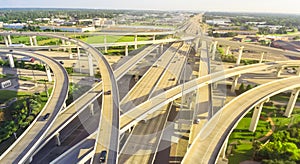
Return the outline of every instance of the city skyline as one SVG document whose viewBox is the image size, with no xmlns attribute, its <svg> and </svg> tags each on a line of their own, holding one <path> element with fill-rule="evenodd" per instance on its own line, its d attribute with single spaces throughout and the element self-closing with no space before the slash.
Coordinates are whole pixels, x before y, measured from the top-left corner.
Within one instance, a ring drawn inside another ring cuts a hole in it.
<svg viewBox="0 0 300 164">
<path fill-rule="evenodd" d="M 192 0 L 188 3 L 182 0 L 148 1 L 150 0 L 142 1 L 132 0 L 131 3 L 126 2 L 121 0 L 109 1 L 99 1 L 93 0 L 81 1 L 70 1 L 72 0 L 60 1 L 56 0 L 50 1 L 28 0 L 29 1 L 15 0 L 1 0 L 2 8 L 78 8 L 101 9 L 109 9 L 150 10 L 181 10 L 204 11 L 213 11 L 236 12 L 251 12 L 274 13 L 291 13 L 300 14 L 299 6 L 300 2 L 295 0 L 288 0 L 284 1 L 285 7 L 284 9 L 282 6 L 283 1 L 276 0 L 271 3 L 269 2 L 256 0 L 250 1 L 233 0 L 229 1 L 213 0 L 215 1 L 204 0 L 202 1 Z"/>
</svg>

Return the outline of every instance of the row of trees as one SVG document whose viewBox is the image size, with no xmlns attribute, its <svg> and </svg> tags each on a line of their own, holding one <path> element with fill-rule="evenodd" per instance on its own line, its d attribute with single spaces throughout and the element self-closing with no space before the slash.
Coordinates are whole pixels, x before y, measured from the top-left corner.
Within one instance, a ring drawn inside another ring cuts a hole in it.
<svg viewBox="0 0 300 164">
<path fill-rule="evenodd" d="M 257 160 L 261 160 L 264 159 L 262 163 L 276 163 L 274 162 L 283 163 L 299 163 L 300 161 L 300 137 L 299 139 L 300 133 L 300 123 L 299 123 L 288 129 L 275 132 L 271 137 L 269 142 L 263 144 L 259 142 L 254 143 L 253 148 L 255 156 L 253 157 Z"/>
<path fill-rule="evenodd" d="M 23 130 L 23 129 L 27 128 L 34 119 L 42 109 L 42 100 L 40 96 L 38 95 L 34 95 L 27 97 L 23 97 L 18 100 L 5 110 L 9 110 L 11 116 L 11 120 L 8 120 L 1 123 L 0 130 L 0 143 L 5 140 L 9 138 L 15 133 L 19 130 Z"/>
<path fill-rule="evenodd" d="M 45 71 L 45 67 L 41 64 L 32 64 L 26 63 L 23 61 L 14 60 L 15 67 L 18 68 L 33 70 Z M 0 66 L 3 67 L 9 67 L 9 61 L 7 60 L 0 60 Z"/>
</svg>

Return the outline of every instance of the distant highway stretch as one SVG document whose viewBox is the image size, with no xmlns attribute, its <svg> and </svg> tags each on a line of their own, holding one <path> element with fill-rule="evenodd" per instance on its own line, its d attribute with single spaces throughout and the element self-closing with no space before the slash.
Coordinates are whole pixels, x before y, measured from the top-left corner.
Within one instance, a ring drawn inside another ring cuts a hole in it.
<svg viewBox="0 0 300 164">
<path fill-rule="evenodd" d="M 54 76 L 54 85 L 52 93 L 47 103 L 44 108 L 29 127 L 15 142 L 15 143 L 2 154 L 0 158 L 1 162 L 6 163 L 16 163 L 23 162 L 22 159 L 25 155 L 25 154 L 29 152 L 33 152 L 47 132 L 57 117 L 64 104 L 67 97 L 68 91 L 68 86 L 69 82 L 67 73 L 61 64 L 47 56 L 41 54 L 31 53 L 19 51 L 15 51 L 12 53 L 17 54 L 33 57 L 44 62 L 46 64 L 52 69 Z M 47 114 L 45 113 L 50 113 L 50 118 L 46 121 L 44 121 L 40 118 L 43 116 Z M 5 53 L 11 53 L 5 50 L 0 50 L 0 52 Z"/>
<path fill-rule="evenodd" d="M 207 122 L 194 141 L 186 154 L 183 160 L 183 164 L 189 164 L 197 161 L 200 163 L 215 163 L 218 158 L 221 149 L 226 139 L 233 130 L 238 123 L 250 110 L 261 102 L 272 96 L 285 91 L 300 87 L 300 77 L 291 77 L 273 81 L 259 86 L 252 89 L 246 92 L 235 98 L 228 103 Z"/>
</svg>

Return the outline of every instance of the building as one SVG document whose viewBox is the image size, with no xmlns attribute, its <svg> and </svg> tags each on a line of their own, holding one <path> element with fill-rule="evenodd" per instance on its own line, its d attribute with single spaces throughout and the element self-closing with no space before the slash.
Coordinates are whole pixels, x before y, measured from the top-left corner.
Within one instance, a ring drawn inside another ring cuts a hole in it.
<svg viewBox="0 0 300 164">
<path fill-rule="evenodd" d="M 3 22 L 0 22 L 0 28 L 3 28 Z"/>
<path fill-rule="evenodd" d="M 219 25 L 228 26 L 231 22 L 231 20 L 227 19 L 214 19 L 212 20 L 206 20 L 206 23 L 210 25 Z"/>
<path fill-rule="evenodd" d="M 4 23 L 3 26 L 3 28 L 14 29 L 21 29 L 28 24 L 24 23 L 14 23 L 10 24 Z"/>
<path fill-rule="evenodd" d="M 95 31 L 95 27 L 80 27 L 70 26 L 72 27 L 68 26 L 40 26 L 40 29 L 43 30 L 49 29 L 52 30 L 58 30 L 68 32 L 84 32 L 91 31 Z"/>
</svg>

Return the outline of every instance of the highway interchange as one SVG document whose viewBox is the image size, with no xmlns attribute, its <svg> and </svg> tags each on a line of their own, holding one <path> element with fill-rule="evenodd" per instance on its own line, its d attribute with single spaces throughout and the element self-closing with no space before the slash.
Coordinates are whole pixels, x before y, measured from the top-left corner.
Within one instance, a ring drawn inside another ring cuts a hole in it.
<svg viewBox="0 0 300 164">
<path fill-rule="evenodd" d="M 159 41 L 152 41 L 153 45 L 151 45 L 124 63 L 114 71 L 100 52 L 95 48 L 83 42 L 63 36 L 43 33 L 0 33 L 2 35 L 46 36 L 68 40 L 90 53 L 98 63 L 102 77 L 102 81 L 71 104 L 67 108 L 62 109 L 68 90 L 68 78 L 65 71 L 60 64 L 42 55 L 22 51 L 14 52 L 34 57 L 43 61 L 51 67 L 55 78 L 55 85 L 52 98 L 48 101 L 46 108 L 40 115 L 47 113 L 52 109 L 51 118 L 46 122 L 37 122 L 28 130 L 36 133 L 24 131 L 25 136 L 19 138 L 20 142 L 12 146 L 12 151 L 8 150 L 5 154 L 1 155 L 1 162 L 10 163 L 22 163 L 29 160 L 35 154 L 80 114 L 102 95 L 102 103 L 97 127 L 93 133 L 84 139 L 82 143 L 91 144 L 88 155 L 89 158 L 81 157 L 79 162 L 92 161 L 97 164 L 101 150 L 108 150 L 107 163 L 153 163 L 172 104 L 177 99 L 186 94 L 205 87 L 220 80 L 239 75 L 260 70 L 273 69 L 284 66 L 299 66 L 300 62 L 296 60 L 264 63 L 236 67 L 209 74 L 204 72 L 197 78 L 184 83 L 180 82 L 184 68 L 187 63 L 187 55 L 192 47 L 190 43 L 195 41 L 189 37 L 184 42 L 180 39 Z M 196 137 L 183 160 L 184 164 L 192 161 L 201 161 L 201 163 L 215 163 L 226 138 L 241 118 L 260 101 L 281 92 L 299 87 L 299 77 L 291 77 L 262 85 L 236 98 L 226 105 L 210 119 Z M 121 79 L 136 64 L 159 47 L 160 43 L 170 42 L 170 47 L 166 49 L 128 93 L 124 98 L 120 99 L 117 81 Z M 219 44 L 234 46 L 243 46 L 250 49 L 277 54 L 285 53 L 291 56 L 298 56 L 298 53 L 278 50 L 273 48 L 257 46 L 227 41 L 218 39 Z M 200 26 L 192 22 L 199 21 L 199 18 L 188 22 L 184 28 L 186 33 L 196 35 L 195 40 L 199 43 Z M 201 53 L 207 53 L 208 46 L 199 47 Z M 202 37 L 203 42 L 210 42 L 217 39 Z M 241 103 L 250 97 L 255 97 L 241 107 Z M 70 151 L 80 148 L 81 144 L 71 147 Z M 239 107 L 239 111 L 233 112 L 229 110 Z M 120 149 L 121 139 L 125 140 Z M 66 77 L 58 81 L 56 77 Z M 95 140 L 87 143 L 87 139 Z M 207 138 L 207 131 L 211 132 Z M 124 134 L 130 131 L 129 136 Z M 202 63 L 208 63 L 205 59 Z M 143 124 L 138 122 L 145 120 Z M 206 149 L 209 145 L 210 149 Z"/>
</svg>

